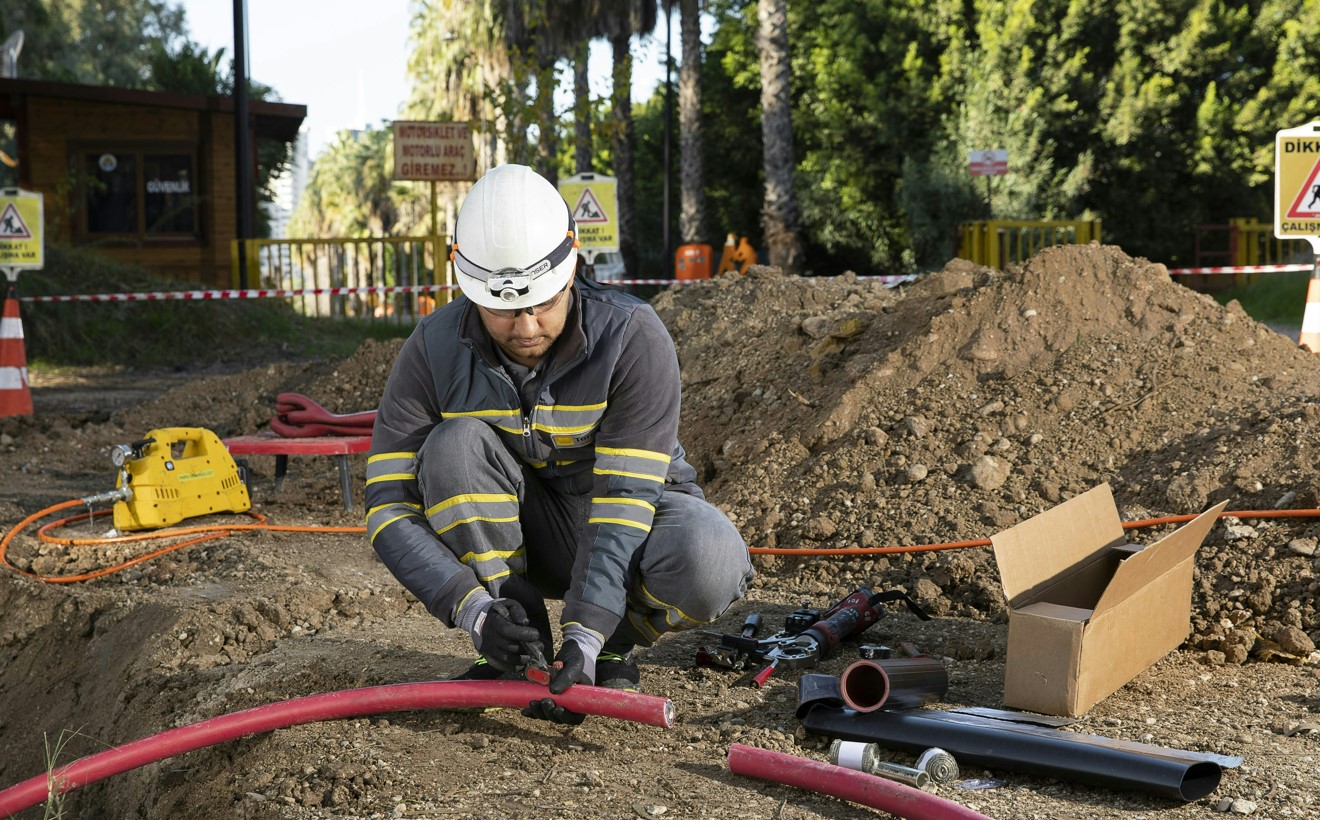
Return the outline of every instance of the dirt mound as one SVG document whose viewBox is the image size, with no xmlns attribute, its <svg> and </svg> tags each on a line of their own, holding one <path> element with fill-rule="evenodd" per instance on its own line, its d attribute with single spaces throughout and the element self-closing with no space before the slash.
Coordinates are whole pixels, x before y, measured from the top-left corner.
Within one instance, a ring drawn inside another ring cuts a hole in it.
<svg viewBox="0 0 1320 820">
<path fill-rule="evenodd" d="M 754 547 L 833 548 L 926 544 L 983 538 L 1106 481 L 1126 519 L 1196 512 L 1225 498 L 1233 510 L 1318 506 L 1317 359 L 1243 314 L 1172 282 L 1163 268 L 1105 246 L 1052 248 L 1006 273 L 961 262 L 896 291 L 853 277 L 794 279 L 768 267 L 664 292 L 653 301 L 679 347 L 684 383 L 682 439 L 711 499 L 728 512 Z M 453 676 L 471 662 L 471 641 L 443 628 L 389 576 L 360 534 L 260 532 L 199 544 L 88 584 L 44 585 L 10 571 L 0 577 L 0 692 L 0 789 L 43 771 L 42 733 L 64 761 L 208 717 L 317 692 Z M 733 674 L 693 667 L 695 649 L 710 638 L 685 631 L 641 652 L 644 689 L 674 700 L 681 719 L 669 733 L 594 719 L 573 731 L 501 714 L 412 713 L 294 727 L 181 755 L 86 788 L 70 799 L 75 815 L 227 818 L 603 816 L 860 817 L 871 813 L 795 790 L 765 788 L 725 772 L 722 757 L 732 741 L 823 759 L 825 742 L 794 726 L 795 675 L 777 673 L 763 689 L 732 686 Z M 1314 762 L 1320 751 L 1314 666 L 1294 665 L 1314 650 L 1317 628 L 1317 527 L 1306 520 L 1243 520 L 1216 527 L 1198 555 L 1191 641 L 1096 707 L 1077 728 L 1095 734 L 1249 758 L 1191 817 L 1227 811 L 1265 816 L 1317 817 Z M 0 420 L 0 469 L 11 478 L 0 509 L 6 527 L 44 506 L 112 487 L 108 448 L 160 427 L 203 426 L 225 436 L 263 429 L 280 392 L 302 392 L 338 414 L 374 408 L 401 341 L 368 343 L 347 360 L 274 364 L 242 372 L 114 373 L 105 379 L 60 377 L 33 391 L 37 415 Z M 872 643 L 912 642 L 942 658 L 951 675 L 947 706 L 1001 706 L 1005 605 L 987 548 L 884 557 L 757 557 L 761 571 L 748 596 L 715 626 L 729 633 L 753 610 L 773 624 L 804 601 L 824 606 L 861 585 L 905 589 L 939 618 L 926 623 L 893 611 L 867 634 Z M 967 777 L 1004 777 L 1012 787 L 975 791 L 944 786 L 941 794 L 997 818 L 1073 816 L 1131 818 L 1169 807 L 1157 798 L 975 769 Z M 331 464 L 302 459 L 277 493 L 265 457 L 252 459 L 255 509 L 286 525 L 361 525 L 361 513 L 344 513 Z M 11 544 L 8 556 L 20 569 L 62 574 L 109 563 L 120 550 L 51 545 L 26 533 Z M 836 674 L 852 659 L 842 652 L 815 670 Z M 1146 528 L 1132 538 L 1147 543 L 1163 533 Z"/>
<path fill-rule="evenodd" d="M 1163 266 L 1128 257 L 1115 247 L 1052 247 L 1005 274 L 959 261 L 901 293 L 848 276 L 825 280 L 784 277 L 771 267 L 662 295 L 654 303 L 679 343 L 685 389 L 683 438 L 711 496 L 735 517 L 752 546 L 820 548 L 934 543 L 983 538 L 1106 481 L 1127 519 L 1198 511 L 1227 498 L 1233 511 L 1316 506 L 1320 481 L 1315 465 L 1320 370 L 1311 354 L 1246 316 L 1235 303 L 1227 307 L 1171 281 Z M 1308 522 L 1252 523 L 1214 532 L 1211 547 L 1201 550 L 1195 643 L 1240 660 L 1247 633 L 1316 624 L 1315 567 L 1306 553 L 1317 529 Z M 934 611 L 1001 620 L 1006 613 L 991 555 L 980 549 L 876 560 L 867 571 L 913 589 Z M 798 581 L 832 583 L 827 564 L 813 574 L 791 573 Z M 1237 612 L 1228 635 L 1217 616 L 1226 608 Z M 1278 546 L 1299 538 L 1297 554 Z"/>
</svg>

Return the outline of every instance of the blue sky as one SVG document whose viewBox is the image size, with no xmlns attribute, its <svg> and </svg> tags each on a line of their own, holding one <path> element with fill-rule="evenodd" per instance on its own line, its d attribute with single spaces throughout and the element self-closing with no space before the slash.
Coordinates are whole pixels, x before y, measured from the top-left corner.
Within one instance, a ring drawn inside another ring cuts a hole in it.
<svg viewBox="0 0 1320 820">
<path fill-rule="evenodd" d="M 409 90 L 406 73 L 410 11 L 408 0 L 248 0 L 248 54 L 251 78 L 274 87 L 284 101 L 308 106 L 309 154 L 313 159 L 338 131 L 396 118 Z M 224 47 L 228 57 L 233 55 L 233 0 L 173 0 L 185 9 L 191 38 L 212 51 Z M 633 99 L 645 99 L 663 78 L 663 15 L 654 35 L 634 46 Z M 589 63 L 593 95 L 609 94 L 609 56 L 606 44 L 594 42 Z M 677 11 L 673 15 L 673 45 L 676 61 L 679 49 Z"/>
</svg>

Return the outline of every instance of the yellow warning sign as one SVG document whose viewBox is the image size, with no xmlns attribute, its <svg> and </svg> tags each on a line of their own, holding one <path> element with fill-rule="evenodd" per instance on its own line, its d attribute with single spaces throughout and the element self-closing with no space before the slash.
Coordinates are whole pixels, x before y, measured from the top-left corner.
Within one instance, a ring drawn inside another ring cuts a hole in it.
<svg viewBox="0 0 1320 820">
<path fill-rule="evenodd" d="M 2 189 L 0 193 L 0 268 L 19 269 L 38 269 L 43 267 L 43 200 L 41 194 L 17 189 Z"/>
<path fill-rule="evenodd" d="M 560 181 L 558 188 L 572 212 L 577 225 L 578 237 L 581 249 L 598 252 L 619 252 L 617 182 L 616 178 L 593 174 L 579 174 Z"/>
<path fill-rule="evenodd" d="M 1320 242 L 1320 122 L 1313 122 L 1306 125 L 1278 131 L 1276 135 L 1275 179 L 1275 235 L 1280 238 L 1309 238 L 1314 246 Z"/>
</svg>

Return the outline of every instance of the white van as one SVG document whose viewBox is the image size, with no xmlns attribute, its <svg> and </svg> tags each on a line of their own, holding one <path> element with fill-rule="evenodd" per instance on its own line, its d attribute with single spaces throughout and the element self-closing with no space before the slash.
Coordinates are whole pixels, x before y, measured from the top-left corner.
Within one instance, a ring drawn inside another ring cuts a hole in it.
<svg viewBox="0 0 1320 820">
<path fill-rule="evenodd" d="M 600 282 L 608 282 L 624 279 L 626 275 L 625 267 L 621 253 L 617 252 L 604 252 L 596 254 L 594 266 L 594 280 Z"/>
</svg>

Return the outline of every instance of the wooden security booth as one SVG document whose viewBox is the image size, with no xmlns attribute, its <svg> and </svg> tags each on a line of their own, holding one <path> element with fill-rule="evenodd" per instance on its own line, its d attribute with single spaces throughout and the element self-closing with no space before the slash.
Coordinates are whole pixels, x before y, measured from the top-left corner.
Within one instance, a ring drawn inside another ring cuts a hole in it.
<svg viewBox="0 0 1320 820">
<path fill-rule="evenodd" d="M 0 172 L 1 183 L 43 193 L 46 242 L 85 247 L 167 277 L 221 287 L 231 286 L 231 244 L 237 235 L 234 109 L 232 97 L 173 94 L 0 77 L 0 136 L 11 135 Z M 307 110 L 304 105 L 250 101 L 249 124 L 253 146 L 260 140 L 294 141 Z"/>
</svg>

